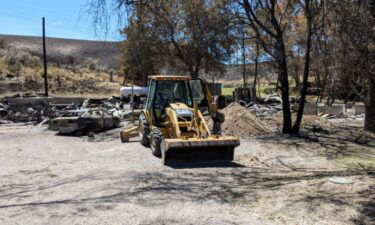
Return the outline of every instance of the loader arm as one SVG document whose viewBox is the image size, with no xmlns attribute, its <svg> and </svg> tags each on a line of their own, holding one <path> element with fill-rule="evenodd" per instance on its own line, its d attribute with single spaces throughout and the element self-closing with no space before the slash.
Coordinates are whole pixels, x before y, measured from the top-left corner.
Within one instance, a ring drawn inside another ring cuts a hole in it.
<svg viewBox="0 0 375 225">
<path fill-rule="evenodd" d="M 208 86 L 207 82 L 201 79 L 200 78 L 203 94 L 204 92 L 205 97 L 205 101 L 207 105 L 211 119 L 213 120 L 213 126 L 212 133 L 215 134 L 220 134 L 221 132 L 221 122 L 222 124 L 225 120 L 225 116 L 223 113 L 219 112 L 218 107 L 214 100 L 214 98 L 211 93 Z"/>
<path fill-rule="evenodd" d="M 205 95 L 207 102 L 207 106 L 209 109 L 209 110 L 211 117 L 215 115 L 216 112 L 218 112 L 218 108 L 217 107 L 215 103 L 214 105 L 214 99 L 209 89 L 207 82 L 203 80 L 201 80 L 202 84 L 203 92 Z"/>
</svg>

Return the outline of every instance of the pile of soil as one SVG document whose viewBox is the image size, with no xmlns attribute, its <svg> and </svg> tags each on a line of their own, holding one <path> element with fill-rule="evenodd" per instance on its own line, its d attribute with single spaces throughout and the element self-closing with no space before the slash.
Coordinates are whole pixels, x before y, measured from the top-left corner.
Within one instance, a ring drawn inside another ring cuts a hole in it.
<svg viewBox="0 0 375 225">
<path fill-rule="evenodd" d="M 271 132 L 269 128 L 258 118 L 246 108 L 235 102 L 227 106 L 223 111 L 225 115 L 225 122 L 221 126 L 222 132 L 226 135 L 241 137 L 245 138 L 251 136 L 263 135 Z"/>
</svg>

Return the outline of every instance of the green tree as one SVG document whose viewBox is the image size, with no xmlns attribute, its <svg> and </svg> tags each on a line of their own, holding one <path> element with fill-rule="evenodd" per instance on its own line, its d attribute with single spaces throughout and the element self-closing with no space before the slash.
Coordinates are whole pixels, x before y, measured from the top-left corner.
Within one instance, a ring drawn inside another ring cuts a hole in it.
<svg viewBox="0 0 375 225">
<path fill-rule="evenodd" d="M 140 14 L 136 14 L 138 15 L 130 18 L 129 26 L 125 28 L 122 32 L 124 36 L 125 40 L 121 44 L 120 68 L 124 71 L 125 75 L 125 79 L 137 84 L 142 85 L 146 85 L 148 76 L 156 73 L 156 67 L 161 63 L 157 59 L 161 60 L 160 55 L 156 47 L 158 44 L 156 39 L 153 35 L 153 32 L 150 32 L 146 26 Z"/>
<path fill-rule="evenodd" d="M 147 29 L 142 30 L 140 34 L 148 37 L 151 36 L 157 41 L 142 43 L 141 48 L 155 49 L 165 60 L 165 66 L 172 65 L 178 67 L 182 65 L 184 70 L 193 77 L 198 77 L 200 72 L 204 69 L 207 73 L 212 71 L 219 72 L 223 72 L 225 68 L 224 64 L 230 57 L 234 50 L 232 46 L 235 44 L 235 31 L 236 27 L 230 22 L 234 20 L 233 10 L 230 7 L 231 0 L 189 0 L 191 1 L 177 0 L 139 1 L 111 0 L 90 0 L 89 6 L 93 8 L 90 12 L 94 13 L 95 22 L 106 22 L 106 20 L 100 20 L 108 14 L 103 11 L 106 6 L 111 3 L 117 5 L 117 10 L 127 9 L 126 11 L 131 19 L 141 8 L 142 14 L 142 22 Z M 131 36 L 130 32 L 139 32 L 139 30 L 130 28 L 134 25 L 132 18 L 127 25 L 127 36 Z M 145 46 L 149 44 L 152 46 Z"/>
</svg>

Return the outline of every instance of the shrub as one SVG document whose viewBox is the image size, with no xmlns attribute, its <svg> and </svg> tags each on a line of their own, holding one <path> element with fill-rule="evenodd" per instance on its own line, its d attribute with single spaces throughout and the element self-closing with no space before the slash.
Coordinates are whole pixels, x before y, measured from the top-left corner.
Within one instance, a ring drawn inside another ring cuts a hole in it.
<svg viewBox="0 0 375 225">
<path fill-rule="evenodd" d="M 5 49 L 1 49 L 0 47 L 0 57 L 6 56 L 8 53 L 9 52 Z"/>
<path fill-rule="evenodd" d="M 91 59 L 87 59 L 81 64 L 85 67 L 92 71 L 96 71 L 98 72 L 103 71 L 107 71 L 108 69 L 107 67 L 102 65 L 99 61 L 100 60 L 94 60 L 90 58 Z"/>
<path fill-rule="evenodd" d="M 10 50 L 6 50 L 6 52 L 2 53 L 0 51 L 0 54 L 5 54 L 8 65 L 14 65 L 18 63 L 23 64 L 21 65 L 32 67 L 32 68 L 36 67 L 41 64 L 41 59 L 37 56 L 36 56 L 24 51 L 20 51 L 13 49 L 8 49 Z"/>
<path fill-rule="evenodd" d="M 10 61 L 12 62 L 8 64 L 8 69 L 11 74 L 11 75 L 16 76 L 20 76 L 21 74 L 22 68 L 22 64 L 18 61 Z"/>
<path fill-rule="evenodd" d="M 2 39 L 0 39 L 0 49 L 7 49 L 8 47 L 8 42 L 7 44 L 6 40 Z"/>
</svg>

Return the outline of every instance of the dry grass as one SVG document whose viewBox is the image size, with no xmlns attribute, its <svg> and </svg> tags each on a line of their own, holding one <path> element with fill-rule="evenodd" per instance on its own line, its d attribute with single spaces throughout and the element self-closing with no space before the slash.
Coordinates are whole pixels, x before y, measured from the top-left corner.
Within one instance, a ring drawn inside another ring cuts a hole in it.
<svg viewBox="0 0 375 225">
<path fill-rule="evenodd" d="M 112 95 L 119 95 L 119 91 L 122 81 L 122 77 L 114 76 L 112 82 L 110 82 L 110 76 L 108 72 L 93 71 L 86 68 L 79 69 L 74 71 L 69 69 L 53 67 L 49 67 L 48 72 L 49 85 L 50 93 L 53 95 L 65 95 L 95 97 L 102 97 Z M 39 93 L 43 92 L 43 70 L 40 66 L 36 68 L 24 67 L 22 69 L 21 76 L 8 79 L 0 79 L 0 96 L 5 96 L 20 93 Z M 6 67 L 0 67 L 0 70 L 5 74 L 9 73 Z"/>
<path fill-rule="evenodd" d="M 118 42 L 104 42 L 51 38 L 47 38 L 48 75 L 49 83 L 49 90 L 52 95 L 67 95 L 96 97 L 112 95 L 119 95 L 119 89 L 123 79 L 117 70 Z M 41 39 L 38 37 L 14 36 L 10 35 L 0 35 L 0 39 L 6 40 L 6 47 L 0 51 L 0 96 L 12 95 L 18 93 L 39 93 L 43 92 L 44 75 L 41 56 Z M 12 61 L 20 65 L 17 72 L 12 71 L 10 66 Z M 110 74 L 112 74 L 112 80 L 110 80 Z"/>
</svg>

